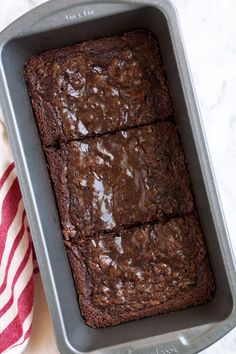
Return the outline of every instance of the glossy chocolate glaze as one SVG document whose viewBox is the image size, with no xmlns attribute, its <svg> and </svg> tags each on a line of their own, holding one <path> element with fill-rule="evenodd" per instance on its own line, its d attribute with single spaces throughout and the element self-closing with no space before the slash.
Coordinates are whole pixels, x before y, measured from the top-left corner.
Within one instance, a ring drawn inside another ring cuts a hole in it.
<svg viewBox="0 0 236 354">
<path fill-rule="evenodd" d="M 170 123 L 162 123 L 140 128 L 137 128 L 119 132 L 111 136 L 106 136 L 84 141 L 74 141 L 69 143 L 64 147 L 66 155 L 66 163 L 67 183 L 70 199 L 70 214 L 72 223 L 78 231 L 79 236 L 84 235 L 89 236 L 97 232 L 109 231 L 126 226 L 138 224 L 154 220 L 165 220 L 165 218 L 190 212 L 193 210 L 193 201 L 189 186 L 189 181 L 183 156 L 175 126 Z"/>
<path fill-rule="evenodd" d="M 86 268 L 88 282 L 87 286 L 91 289 L 90 300 L 93 305 L 104 309 L 109 308 L 109 313 L 120 311 L 135 311 L 149 307 L 157 306 L 174 299 L 178 304 L 178 297 L 184 297 L 194 288 L 198 288 L 204 278 L 203 269 L 210 271 L 206 266 L 206 252 L 200 228 L 195 217 L 176 218 L 165 224 L 153 224 L 127 230 L 116 234 L 102 235 L 67 245 L 79 259 L 82 259 Z M 213 287 L 211 283 L 211 292 Z"/>
<path fill-rule="evenodd" d="M 91 41 L 79 44 L 73 47 L 65 48 L 60 51 L 55 50 L 32 58 L 26 67 L 26 77 L 28 81 L 30 92 L 41 132 L 43 141 L 46 145 L 55 143 L 59 140 L 65 140 L 118 130 L 146 123 L 165 118 L 172 113 L 172 106 L 165 80 L 164 70 L 162 66 L 157 42 L 153 35 L 144 31 L 137 31 L 118 36 Z M 54 121 L 58 128 L 48 137 L 48 132 L 43 130 Z"/>
</svg>

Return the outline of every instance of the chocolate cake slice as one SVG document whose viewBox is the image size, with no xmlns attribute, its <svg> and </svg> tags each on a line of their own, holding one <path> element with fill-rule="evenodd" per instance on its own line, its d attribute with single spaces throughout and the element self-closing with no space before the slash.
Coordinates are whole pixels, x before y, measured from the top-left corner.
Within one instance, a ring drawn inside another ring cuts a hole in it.
<svg viewBox="0 0 236 354">
<path fill-rule="evenodd" d="M 127 230 L 114 234 L 100 235 L 82 240 L 77 238 L 66 242 L 67 249 L 78 294 L 81 312 L 87 324 L 94 328 L 109 326 L 144 317 L 186 308 L 187 307 L 204 303 L 212 298 L 214 291 L 214 283 L 206 252 L 203 236 L 196 218 L 192 215 L 187 217 L 173 219 L 165 224 L 152 224 Z"/>
<path fill-rule="evenodd" d="M 172 114 L 172 105 L 161 59 L 157 41 L 151 33 L 143 30 L 139 30 L 116 36 L 92 40 L 60 49 L 53 50 L 31 57 L 25 67 L 25 74 L 42 141 L 45 146 L 54 145 L 60 141 L 65 141 L 123 129 L 164 119 Z"/>
<path fill-rule="evenodd" d="M 108 232 L 125 227 L 157 220 L 163 221 L 170 217 L 177 216 L 192 212 L 194 207 L 188 176 L 183 153 L 180 144 L 176 128 L 172 123 L 161 123 L 114 133 L 116 134 L 80 141 L 71 141 L 58 150 L 51 148 L 46 149 L 49 170 L 53 181 L 62 224 L 65 237 L 76 234 L 80 237 L 92 235 L 103 232 Z"/>
</svg>

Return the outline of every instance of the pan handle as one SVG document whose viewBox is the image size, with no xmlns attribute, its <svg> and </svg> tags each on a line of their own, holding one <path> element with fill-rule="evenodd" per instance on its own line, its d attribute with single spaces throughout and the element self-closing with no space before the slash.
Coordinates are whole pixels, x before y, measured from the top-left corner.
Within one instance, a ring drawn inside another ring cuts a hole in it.
<svg viewBox="0 0 236 354">
<path fill-rule="evenodd" d="M 137 348 L 128 349 L 128 354 L 144 354 L 142 353 L 149 354 L 188 354 L 192 351 L 189 351 L 190 348 L 179 340 L 174 340 L 176 341 L 169 341 L 167 344 L 166 342 L 155 345 L 142 346 L 139 342 L 139 347 Z"/>
<path fill-rule="evenodd" d="M 102 1 L 88 0 L 70 0 L 66 1 L 62 0 L 51 0 L 35 8 L 21 17 L 7 28 L 4 32 L 6 39 L 8 32 L 12 38 L 12 33 L 16 33 L 16 37 L 20 37 L 35 33 L 43 32 L 48 30 L 52 30 L 66 26 L 71 25 L 106 16 L 108 16 L 126 11 L 140 8 L 144 6 L 144 2 L 139 0 L 133 1 L 119 1 L 110 2 L 106 0 Z M 20 28 L 24 28 L 21 32 L 17 31 Z"/>
</svg>

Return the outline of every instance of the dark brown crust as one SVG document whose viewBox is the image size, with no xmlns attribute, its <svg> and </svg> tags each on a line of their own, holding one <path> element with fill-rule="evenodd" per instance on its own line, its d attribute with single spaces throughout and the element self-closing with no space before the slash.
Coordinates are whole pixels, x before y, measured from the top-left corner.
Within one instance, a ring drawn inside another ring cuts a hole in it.
<svg viewBox="0 0 236 354">
<path fill-rule="evenodd" d="M 50 103 L 44 100 L 40 93 L 36 91 L 37 77 L 35 70 L 41 62 L 40 58 L 36 56 L 33 57 L 32 56 L 26 65 L 24 73 L 28 88 L 28 91 L 31 98 L 31 102 L 34 110 L 42 142 L 44 146 L 49 146 L 55 144 L 58 138 L 63 138 L 64 134 L 60 120 L 60 118 L 55 115 L 53 108 Z"/>
<path fill-rule="evenodd" d="M 53 183 L 54 191 L 56 195 L 57 203 L 60 215 L 60 218 L 63 229 L 63 234 L 66 240 L 68 239 L 76 234 L 75 226 L 71 223 L 70 216 L 70 200 L 69 193 L 67 185 L 67 178 L 65 162 L 66 160 L 66 153 L 63 149 L 58 152 L 55 148 L 45 148 L 44 152 L 45 152 L 51 179 Z"/>
<path fill-rule="evenodd" d="M 96 328 L 116 325 L 127 321 L 134 320 L 146 317 L 178 310 L 197 305 L 203 304 L 211 300 L 215 291 L 215 287 L 211 269 L 209 263 L 206 253 L 204 241 L 197 219 L 193 216 L 183 218 L 185 224 L 187 224 L 192 233 L 191 239 L 196 245 L 201 244 L 200 248 L 196 251 L 197 273 L 197 282 L 196 286 L 191 287 L 187 290 L 184 290 L 175 298 L 155 306 L 149 306 L 146 304 L 143 308 L 136 311 L 127 309 L 127 311 L 120 311 L 118 306 L 116 312 L 113 307 L 101 308 L 93 303 L 91 299 L 92 284 L 82 254 L 74 244 L 66 241 L 67 251 L 71 266 L 75 284 L 77 291 L 81 312 L 87 324 L 92 327 Z"/>
<path fill-rule="evenodd" d="M 157 83 L 153 90 L 153 105 L 148 106 L 150 110 L 153 108 L 153 112 L 147 112 L 147 116 L 139 120 L 143 123 L 149 123 L 159 119 L 164 119 L 173 113 L 172 103 L 170 97 L 166 81 L 165 73 L 162 65 L 157 41 L 153 35 L 143 30 L 125 33 L 124 35 L 92 40 L 69 47 L 53 50 L 31 57 L 25 66 L 25 77 L 35 113 L 43 145 L 48 146 L 56 145 L 60 141 L 67 141 L 71 139 L 80 138 L 81 134 L 77 131 L 65 132 L 63 125 L 62 119 L 55 108 L 55 103 L 52 104 L 52 99 L 47 97 L 55 90 L 53 81 L 48 77 L 47 86 L 43 87 L 46 90 L 44 95 L 39 89 L 40 81 L 46 70 L 51 73 L 50 65 L 63 62 L 81 54 L 91 58 L 96 58 L 96 62 L 100 63 L 107 62 L 106 52 L 120 50 L 127 45 L 131 48 L 149 73 L 150 79 L 153 83 Z M 113 131 L 118 129 L 110 129 L 108 124 L 103 126 L 102 133 Z M 117 128 L 121 129 L 126 129 L 129 125 L 122 125 Z M 86 137 L 95 135 L 92 131 Z M 133 119 L 130 125 L 135 126 Z"/>
</svg>

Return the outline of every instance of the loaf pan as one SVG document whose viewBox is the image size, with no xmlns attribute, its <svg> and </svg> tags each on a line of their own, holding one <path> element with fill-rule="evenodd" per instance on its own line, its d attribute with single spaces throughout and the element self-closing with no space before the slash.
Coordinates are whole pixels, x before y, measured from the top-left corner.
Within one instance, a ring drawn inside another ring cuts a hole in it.
<svg viewBox="0 0 236 354">
<path fill-rule="evenodd" d="M 167 0 L 148 1 L 118 1 L 110 2 L 67 0 L 53 0 L 37 8 L 20 18 L 0 34 L 0 81 L 1 97 L 7 126 L 30 226 L 38 261 L 54 326 L 59 351 L 63 354 L 68 353 L 150 354 L 195 353 L 210 345 L 224 335 L 236 325 L 235 298 L 236 298 L 235 265 L 224 220 L 206 143 L 183 46 L 176 11 Z M 24 63 L 34 54 L 47 50 L 72 44 L 94 38 L 116 34 L 138 28 L 144 28 L 150 30 L 158 37 L 162 55 L 175 106 L 175 116 L 190 172 L 191 182 L 199 216 L 205 236 L 210 259 L 216 283 L 216 292 L 212 301 L 207 304 L 193 308 L 131 322 L 110 328 L 100 329 L 92 329 L 86 325 L 80 313 L 69 264 L 64 246 L 56 205 L 34 117 L 23 74 Z"/>
</svg>

